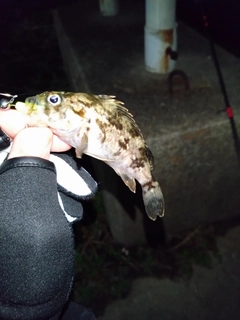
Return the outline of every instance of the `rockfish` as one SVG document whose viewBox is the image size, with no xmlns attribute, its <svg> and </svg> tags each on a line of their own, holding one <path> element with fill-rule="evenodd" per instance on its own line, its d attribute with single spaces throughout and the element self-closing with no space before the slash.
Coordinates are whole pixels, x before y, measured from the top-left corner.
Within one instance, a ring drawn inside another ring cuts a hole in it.
<svg viewBox="0 0 240 320">
<path fill-rule="evenodd" d="M 81 159 L 82 153 L 103 161 L 115 170 L 132 192 L 136 192 L 136 183 L 135 178 L 139 182 L 142 188 L 142 195 L 146 211 L 150 219 L 156 220 L 157 216 L 164 216 L 164 201 L 162 192 L 158 183 L 153 177 L 151 171 L 153 168 L 153 156 L 146 144 L 139 128 L 129 111 L 124 107 L 122 102 L 116 100 L 114 96 L 88 94 L 84 93 L 60 92 L 45 92 L 35 96 L 26 98 L 25 103 L 19 102 L 16 103 L 16 109 L 29 117 L 28 126 L 48 127 L 63 141 L 67 143 L 76 149 L 76 156 Z"/>
</svg>

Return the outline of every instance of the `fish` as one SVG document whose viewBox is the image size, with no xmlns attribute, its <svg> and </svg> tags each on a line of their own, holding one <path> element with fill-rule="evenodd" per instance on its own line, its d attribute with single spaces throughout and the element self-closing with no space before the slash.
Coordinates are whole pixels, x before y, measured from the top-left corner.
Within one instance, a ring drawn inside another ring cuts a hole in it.
<svg viewBox="0 0 240 320">
<path fill-rule="evenodd" d="M 47 127 L 63 141 L 75 148 L 76 158 L 81 158 L 83 154 L 87 155 L 105 162 L 109 166 L 119 175 L 125 184 L 132 192 L 136 193 L 136 180 L 141 185 L 142 191 L 142 196 L 146 212 L 151 220 L 155 220 L 158 216 L 163 217 L 165 210 L 164 197 L 160 186 L 153 176 L 152 173 L 154 162 L 154 158 L 152 153 L 144 140 L 143 135 L 133 116 L 125 106 L 123 102 L 117 100 L 115 96 L 105 95 L 97 95 L 79 92 L 47 91 L 36 95 L 26 98 L 25 102 L 17 102 L 15 106 L 16 109 L 27 116 L 28 121 L 27 125 L 33 127 Z"/>
</svg>

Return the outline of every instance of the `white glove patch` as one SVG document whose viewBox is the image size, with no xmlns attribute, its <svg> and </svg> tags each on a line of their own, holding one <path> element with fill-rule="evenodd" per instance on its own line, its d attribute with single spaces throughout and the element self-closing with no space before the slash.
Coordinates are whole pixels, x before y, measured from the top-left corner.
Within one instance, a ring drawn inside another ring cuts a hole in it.
<svg viewBox="0 0 240 320">
<path fill-rule="evenodd" d="M 92 195 L 92 191 L 87 184 L 77 172 L 69 165 L 63 160 L 60 158 L 56 156 L 51 154 L 49 160 L 53 162 L 55 164 L 57 175 L 57 183 L 63 187 L 63 188 L 72 193 L 75 195 L 85 197 Z"/>
</svg>

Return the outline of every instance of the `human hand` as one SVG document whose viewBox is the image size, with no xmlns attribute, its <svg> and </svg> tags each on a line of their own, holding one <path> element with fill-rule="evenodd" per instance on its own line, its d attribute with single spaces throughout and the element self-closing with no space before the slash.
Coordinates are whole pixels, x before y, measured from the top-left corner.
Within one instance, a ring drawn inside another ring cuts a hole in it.
<svg viewBox="0 0 240 320">
<path fill-rule="evenodd" d="M 50 152 L 61 152 L 69 150 L 72 147 L 60 140 L 57 136 L 53 135 L 52 131 L 47 128 L 27 128 L 27 116 L 25 116 L 16 110 L 11 109 L 9 110 L 0 110 L 0 126 L 3 131 L 8 135 L 13 142 L 10 153 L 8 158 L 18 157 L 23 156 L 35 156 L 49 160 Z"/>
<path fill-rule="evenodd" d="M 63 211 L 66 216 L 67 220 L 71 223 L 78 220 L 82 217 L 83 210 L 79 200 L 87 199 L 93 196 L 97 190 L 97 184 L 87 171 L 82 168 L 79 168 L 76 162 L 67 155 L 60 153 L 70 149 L 72 147 L 63 142 L 56 136 L 52 132 L 49 128 L 27 127 L 27 116 L 25 116 L 16 110 L 10 109 L 5 110 L 0 110 L 0 129 L 13 141 L 11 147 L 10 154 L 8 150 L 4 150 L 5 153 L 0 161 L 0 165 L 6 158 L 6 153 L 8 158 L 9 159 L 23 157 L 36 157 L 51 161 L 55 166 L 57 182 L 59 194 L 58 199 Z M 51 154 L 50 156 L 50 152 L 58 152 L 58 156 Z M 71 200 L 69 200 L 69 195 L 71 195 Z"/>
</svg>

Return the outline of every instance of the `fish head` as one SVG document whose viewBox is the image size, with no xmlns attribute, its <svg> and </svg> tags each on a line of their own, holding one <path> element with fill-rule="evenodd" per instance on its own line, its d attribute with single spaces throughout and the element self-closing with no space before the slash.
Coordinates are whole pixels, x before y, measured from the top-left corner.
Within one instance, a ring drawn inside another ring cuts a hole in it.
<svg viewBox="0 0 240 320">
<path fill-rule="evenodd" d="M 67 106 L 63 103 L 64 101 L 64 92 L 47 91 L 40 94 L 26 98 L 25 103 L 27 114 L 30 115 L 38 114 L 43 113 L 59 112 L 63 112 L 66 107 Z"/>
<path fill-rule="evenodd" d="M 28 117 L 29 119 L 28 126 L 45 126 L 49 127 L 53 129 L 58 129 L 63 128 L 67 130 L 75 129 L 75 125 L 79 125 L 79 114 L 76 120 L 76 113 L 73 112 L 73 108 L 70 97 L 71 97 L 71 93 L 62 92 L 54 91 L 47 91 L 40 94 L 26 98 L 25 103 L 19 102 L 16 103 L 16 109 Z"/>
<path fill-rule="evenodd" d="M 49 92 L 47 91 L 40 94 L 26 98 L 25 102 L 17 102 L 16 105 L 16 109 L 22 113 L 26 115 L 32 116 L 37 115 L 46 114 L 48 115 L 55 112 L 63 112 L 66 107 L 63 102 L 64 100 L 64 95 L 63 97 L 64 92 L 53 92 L 55 91 Z"/>
</svg>

